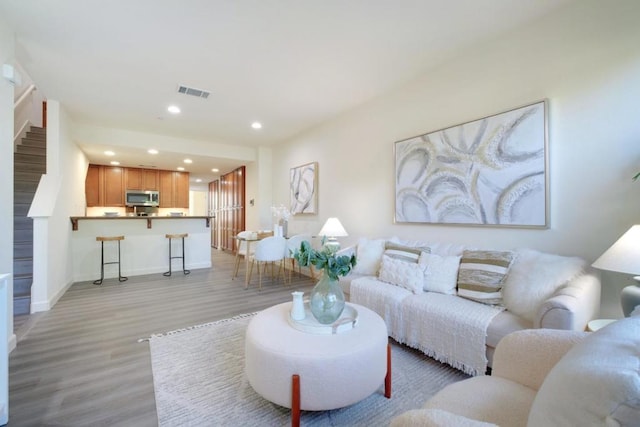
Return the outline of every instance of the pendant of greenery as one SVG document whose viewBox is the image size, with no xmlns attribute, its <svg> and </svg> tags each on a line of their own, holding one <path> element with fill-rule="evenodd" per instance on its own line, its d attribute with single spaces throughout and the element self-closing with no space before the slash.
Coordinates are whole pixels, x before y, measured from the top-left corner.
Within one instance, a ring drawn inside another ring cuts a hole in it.
<svg viewBox="0 0 640 427">
<path fill-rule="evenodd" d="M 322 269 L 328 276 L 331 280 L 338 280 L 340 276 L 346 276 L 356 264 L 356 259 L 355 255 L 348 256 L 344 255 L 338 256 L 335 250 L 325 246 L 323 240 L 323 248 L 320 250 L 313 249 L 308 241 L 303 241 L 299 250 L 294 251 L 293 256 L 300 266 L 307 267 L 312 265 L 318 269 Z"/>
</svg>

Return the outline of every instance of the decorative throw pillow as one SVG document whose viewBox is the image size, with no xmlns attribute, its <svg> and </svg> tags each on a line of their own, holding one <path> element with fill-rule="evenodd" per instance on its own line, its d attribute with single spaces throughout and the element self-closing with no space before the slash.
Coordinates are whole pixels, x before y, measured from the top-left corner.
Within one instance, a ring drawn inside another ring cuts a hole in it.
<svg viewBox="0 0 640 427">
<path fill-rule="evenodd" d="M 385 240 L 383 239 L 370 240 L 365 238 L 359 240 L 357 247 L 357 261 L 356 265 L 351 272 L 358 274 L 377 276 L 380 267 L 381 259 L 385 249 Z"/>
<path fill-rule="evenodd" d="M 458 296 L 479 302 L 492 305 L 502 305 L 502 286 L 514 256 L 513 252 L 501 251 L 490 251 L 464 250 L 460 263 L 458 277 Z"/>
<path fill-rule="evenodd" d="M 410 263 L 397 258 L 393 258 L 387 255 L 383 255 L 379 276 L 379 280 L 399 286 L 417 294 L 423 292 L 424 274 L 424 267 L 417 263 Z"/>
<path fill-rule="evenodd" d="M 390 242 L 386 242 L 384 254 L 392 258 L 411 263 L 418 263 L 420 256 L 422 252 L 430 253 L 430 248 L 426 247 L 414 247 L 402 245 L 396 243 Z"/>
<path fill-rule="evenodd" d="M 452 295 L 456 294 L 456 287 L 459 267 L 461 256 L 443 256 L 422 252 L 420 259 L 420 263 L 425 269 L 423 290 L 433 292 Z"/>
<path fill-rule="evenodd" d="M 530 249 L 518 249 L 517 254 L 517 259 L 513 264 L 503 284 L 503 298 L 505 307 L 513 313 L 533 322 L 537 314 L 538 309 L 544 301 L 550 297 L 561 287 L 584 271 L 587 265 L 584 259 L 576 257 L 568 257 L 545 253 Z"/>
</svg>

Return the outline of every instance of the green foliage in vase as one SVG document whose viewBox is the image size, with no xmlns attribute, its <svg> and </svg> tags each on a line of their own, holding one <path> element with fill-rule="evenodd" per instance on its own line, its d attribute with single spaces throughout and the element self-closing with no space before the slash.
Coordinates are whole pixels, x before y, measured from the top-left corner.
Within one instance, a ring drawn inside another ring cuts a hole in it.
<svg viewBox="0 0 640 427">
<path fill-rule="evenodd" d="M 338 280 L 339 276 L 346 276 L 356 264 L 356 259 L 355 255 L 348 256 L 346 255 L 339 255 L 333 250 L 325 246 L 320 250 L 313 249 L 308 241 L 303 241 L 299 250 L 294 251 L 293 256 L 300 266 L 306 267 L 312 265 L 318 269 L 324 270 L 330 279 L 334 280 Z"/>
</svg>

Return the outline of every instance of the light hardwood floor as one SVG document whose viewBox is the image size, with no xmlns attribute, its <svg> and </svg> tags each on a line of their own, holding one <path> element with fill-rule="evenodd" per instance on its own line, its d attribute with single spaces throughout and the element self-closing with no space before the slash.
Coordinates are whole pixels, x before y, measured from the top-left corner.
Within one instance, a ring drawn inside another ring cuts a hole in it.
<svg viewBox="0 0 640 427">
<path fill-rule="evenodd" d="M 282 281 L 263 280 L 263 291 L 257 291 L 257 274 L 248 290 L 244 289 L 244 266 L 240 270 L 239 278 L 231 280 L 234 256 L 226 253 L 212 251 L 213 268 L 196 270 L 185 277 L 179 269 L 170 279 L 158 274 L 134 277 L 123 283 L 110 278 L 101 287 L 85 282 L 74 284 L 50 311 L 16 321 L 18 345 L 9 358 L 9 426 L 157 426 L 156 411 L 148 343 L 137 340 L 151 335 L 259 310 L 289 300 L 293 290 L 310 291 L 315 282 L 305 276 L 293 275 L 293 283 L 284 287 Z"/>
</svg>

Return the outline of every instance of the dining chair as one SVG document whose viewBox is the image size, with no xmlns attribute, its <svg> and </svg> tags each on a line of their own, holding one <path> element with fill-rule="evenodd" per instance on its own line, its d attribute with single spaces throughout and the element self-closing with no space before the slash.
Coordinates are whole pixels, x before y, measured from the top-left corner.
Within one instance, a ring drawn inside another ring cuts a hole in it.
<svg viewBox="0 0 640 427">
<path fill-rule="evenodd" d="M 240 231 L 236 236 L 237 243 L 237 247 L 235 261 L 234 272 L 232 278 L 233 280 L 237 276 L 239 268 L 240 262 L 240 257 L 247 258 L 247 243 L 246 239 L 250 238 L 252 234 L 252 231 Z M 253 252 L 255 248 L 251 248 L 251 252 Z M 253 254 L 249 254 L 250 257 Z"/>
<path fill-rule="evenodd" d="M 279 261 L 278 276 L 282 273 L 284 281 L 286 285 L 286 276 L 284 273 L 284 264 L 286 245 L 287 243 L 285 238 L 280 236 L 271 236 L 258 241 L 255 247 L 255 251 L 252 256 L 252 260 L 250 268 L 248 282 L 250 282 L 252 274 L 254 263 L 258 262 L 259 285 L 258 289 L 261 290 L 262 278 L 263 272 L 269 262 L 271 264 L 272 272 L 272 280 L 274 276 L 273 271 L 275 262 Z M 248 283 L 244 286 L 248 288 Z M 262 270 L 260 267 L 262 264 Z"/>
<path fill-rule="evenodd" d="M 291 260 L 291 268 L 289 272 L 289 282 L 291 282 L 291 277 L 292 273 L 295 269 L 296 262 L 293 255 L 295 251 L 300 250 L 301 243 L 304 241 L 311 243 L 312 236 L 308 234 L 299 234 L 291 237 L 287 239 L 287 245 L 285 254 L 285 258 Z M 309 266 L 310 275 L 315 280 L 315 274 L 312 266 Z M 298 265 L 298 271 L 299 277 L 301 274 L 301 267 L 302 266 Z"/>
</svg>

